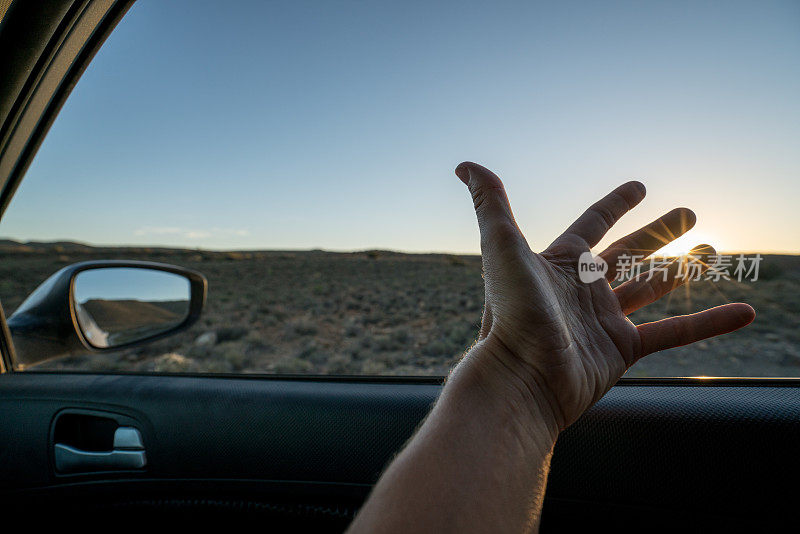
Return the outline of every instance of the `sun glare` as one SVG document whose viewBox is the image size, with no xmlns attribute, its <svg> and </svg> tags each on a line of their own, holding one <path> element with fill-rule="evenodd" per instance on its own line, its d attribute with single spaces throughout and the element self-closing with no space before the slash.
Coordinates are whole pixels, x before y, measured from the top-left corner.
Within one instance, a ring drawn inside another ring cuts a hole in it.
<svg viewBox="0 0 800 534">
<path fill-rule="evenodd" d="M 712 234 L 701 232 L 690 231 L 685 235 L 666 245 L 657 251 L 656 255 L 676 256 L 688 254 L 693 247 L 703 244 L 711 245 L 718 252 L 726 251 L 726 244 L 716 236 Z"/>
</svg>

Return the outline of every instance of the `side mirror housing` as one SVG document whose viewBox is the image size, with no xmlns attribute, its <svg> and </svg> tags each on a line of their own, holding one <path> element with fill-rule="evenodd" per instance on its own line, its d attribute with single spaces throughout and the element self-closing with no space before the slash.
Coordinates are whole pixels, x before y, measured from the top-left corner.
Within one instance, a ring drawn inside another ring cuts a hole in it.
<svg viewBox="0 0 800 534">
<path fill-rule="evenodd" d="M 77 263 L 59 270 L 32 292 L 7 321 L 13 340 L 16 357 L 15 365 L 21 368 L 81 351 L 101 352 L 123 349 L 147 343 L 176 333 L 194 324 L 200 316 L 207 292 L 207 281 L 200 273 L 172 265 L 141 261 L 102 260 Z"/>
</svg>

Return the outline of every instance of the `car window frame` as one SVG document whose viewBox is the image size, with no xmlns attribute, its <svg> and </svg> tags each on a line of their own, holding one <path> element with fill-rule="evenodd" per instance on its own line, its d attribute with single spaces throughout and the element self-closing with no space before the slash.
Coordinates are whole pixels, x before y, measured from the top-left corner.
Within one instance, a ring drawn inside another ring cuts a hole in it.
<svg viewBox="0 0 800 534">
<path fill-rule="evenodd" d="M 0 25 L 0 221 L 42 142 L 67 98 L 90 62 L 117 24 L 133 4 L 135 0 L 54 0 L 46 2 L 25 2 L 14 0 L 3 15 Z M 5 315 L 0 305 L 0 373 L 13 372 L 15 357 L 13 343 L 6 322 Z"/>
</svg>

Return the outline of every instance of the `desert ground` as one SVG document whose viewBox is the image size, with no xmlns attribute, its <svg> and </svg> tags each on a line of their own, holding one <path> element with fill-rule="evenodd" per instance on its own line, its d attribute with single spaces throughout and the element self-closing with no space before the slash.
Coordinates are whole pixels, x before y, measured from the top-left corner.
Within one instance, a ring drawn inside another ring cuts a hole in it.
<svg viewBox="0 0 800 534">
<path fill-rule="evenodd" d="M 477 336 L 484 299 L 479 256 L 438 254 L 408 254 L 377 250 L 348 253 L 319 251 L 260 251 L 220 252 L 190 249 L 95 247 L 73 243 L 21 243 L 5 239 L 0 242 L 0 300 L 7 316 L 47 277 L 65 265 L 91 259 L 133 259 L 172 263 L 202 272 L 209 281 L 208 300 L 201 319 L 190 329 L 141 347 L 112 353 L 81 353 L 37 365 L 38 369 L 109 371 L 372 375 L 446 375 Z M 655 320 L 669 315 L 691 313 L 728 302 L 746 301 L 758 311 L 755 322 L 742 331 L 646 357 L 629 371 L 628 376 L 800 376 L 800 255 L 763 255 L 758 281 L 697 281 L 631 316 L 635 323 Z"/>
</svg>

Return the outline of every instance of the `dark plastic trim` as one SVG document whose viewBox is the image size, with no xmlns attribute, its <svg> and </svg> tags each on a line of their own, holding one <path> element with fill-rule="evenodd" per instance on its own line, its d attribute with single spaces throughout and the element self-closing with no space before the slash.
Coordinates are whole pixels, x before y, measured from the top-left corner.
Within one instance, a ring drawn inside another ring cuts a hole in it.
<svg viewBox="0 0 800 534">
<path fill-rule="evenodd" d="M 442 376 L 363 375 L 321 375 L 245 373 L 240 374 L 230 373 L 163 373 L 111 371 L 51 370 L 39 370 L 34 367 L 25 371 L 26 374 L 61 375 L 123 376 L 156 376 L 242 380 L 303 381 L 313 382 L 394 384 L 443 385 L 448 377 Z M 800 387 L 800 377 L 779 378 L 743 377 L 710 377 L 706 378 L 686 377 L 650 377 L 646 378 L 621 378 L 614 387 L 636 386 L 713 387 Z"/>
<path fill-rule="evenodd" d="M 7 325 L 5 313 L 1 304 L 0 306 L 0 330 L 3 330 L 0 334 L 0 374 L 8 372 L 12 372 L 13 366 L 13 362 L 16 361 L 16 355 L 13 344 L 10 342 L 11 338 L 10 332 Z"/>
</svg>

